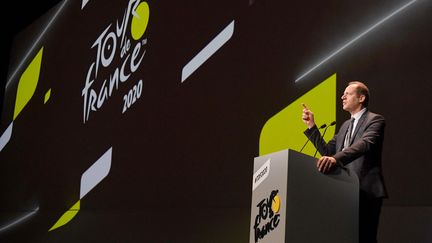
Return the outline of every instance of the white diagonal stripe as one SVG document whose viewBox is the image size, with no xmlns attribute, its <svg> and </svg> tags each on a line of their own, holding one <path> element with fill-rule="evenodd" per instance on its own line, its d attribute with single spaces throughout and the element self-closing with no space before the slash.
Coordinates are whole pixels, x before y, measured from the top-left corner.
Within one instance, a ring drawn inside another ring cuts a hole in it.
<svg viewBox="0 0 432 243">
<path fill-rule="evenodd" d="M 186 79 L 208 59 L 220 48 L 232 37 L 234 29 L 234 20 L 221 32 L 203 49 L 183 67 L 181 81 L 182 83 Z"/>
<path fill-rule="evenodd" d="M 11 123 L 5 131 L 0 138 L 0 153 L 9 141 L 11 137 L 12 133 L 13 126 L 13 122 L 11 122 Z"/>
<path fill-rule="evenodd" d="M 82 0 L 81 11 L 89 1 L 90 0 Z"/>
<path fill-rule="evenodd" d="M 91 167 L 84 172 L 81 178 L 80 195 L 80 199 L 81 199 L 98 184 L 107 176 L 110 170 L 112 157 L 112 147 L 104 153 Z"/>
</svg>

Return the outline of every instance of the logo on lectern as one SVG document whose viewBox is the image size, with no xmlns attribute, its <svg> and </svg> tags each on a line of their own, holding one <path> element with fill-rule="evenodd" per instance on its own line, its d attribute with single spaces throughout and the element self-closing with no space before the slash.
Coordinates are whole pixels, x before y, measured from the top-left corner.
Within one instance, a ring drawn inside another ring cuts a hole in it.
<svg viewBox="0 0 432 243">
<path fill-rule="evenodd" d="M 279 190 L 273 190 L 268 198 L 262 200 L 255 206 L 258 207 L 258 214 L 255 219 L 255 223 L 253 227 L 254 229 L 255 242 L 257 243 L 259 240 L 264 238 L 269 233 L 277 228 L 280 222 L 280 215 L 279 213 L 281 205 L 281 200 L 278 194 Z"/>
<path fill-rule="evenodd" d="M 255 190 L 268 176 L 270 172 L 270 165 L 271 159 L 269 159 L 254 173 L 253 177 L 252 190 Z"/>
</svg>

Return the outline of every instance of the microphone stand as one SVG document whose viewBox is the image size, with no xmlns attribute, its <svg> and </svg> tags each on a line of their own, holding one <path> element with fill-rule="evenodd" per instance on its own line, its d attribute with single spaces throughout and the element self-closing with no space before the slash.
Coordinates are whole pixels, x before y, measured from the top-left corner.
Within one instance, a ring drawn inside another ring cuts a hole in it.
<svg viewBox="0 0 432 243">
<path fill-rule="evenodd" d="M 324 136 L 327 130 L 330 126 L 334 126 L 336 123 L 336 121 L 334 121 L 328 126 L 326 126 L 322 136 L 322 139 L 324 139 Z M 315 152 L 314 157 L 315 159 L 318 149 L 318 147 Z"/>
<path fill-rule="evenodd" d="M 302 151 L 306 146 L 307 144 L 310 140 L 310 136 L 309 136 L 307 140 L 301 149 L 300 152 L 302 152 Z M 320 126 L 319 129 L 322 129 L 328 127 L 326 126 L 328 125 L 324 124 Z M 317 130 L 315 130 L 311 135 L 312 136 Z"/>
</svg>

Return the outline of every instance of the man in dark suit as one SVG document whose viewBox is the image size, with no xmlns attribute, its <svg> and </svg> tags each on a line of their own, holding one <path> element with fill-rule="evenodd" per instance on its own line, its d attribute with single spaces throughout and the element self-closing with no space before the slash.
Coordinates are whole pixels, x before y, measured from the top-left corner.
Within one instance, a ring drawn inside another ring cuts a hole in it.
<svg viewBox="0 0 432 243">
<path fill-rule="evenodd" d="M 303 104 L 304 108 L 302 118 L 308 128 L 304 133 L 311 140 L 322 156 L 317 162 L 317 169 L 323 173 L 327 173 L 335 166 L 339 166 L 344 167 L 355 173 L 359 177 L 360 187 L 359 218 L 359 233 L 360 243 L 368 243 L 377 242 L 376 238 L 380 213 L 383 199 L 387 197 L 387 192 L 385 188 L 382 172 L 381 156 L 384 137 L 385 120 L 383 116 L 368 111 L 369 91 L 366 85 L 357 81 L 353 81 L 348 84 L 341 98 L 342 100 L 343 109 L 351 114 L 351 119 L 344 122 L 336 135 L 326 144 L 314 122 L 314 114 Z"/>
</svg>

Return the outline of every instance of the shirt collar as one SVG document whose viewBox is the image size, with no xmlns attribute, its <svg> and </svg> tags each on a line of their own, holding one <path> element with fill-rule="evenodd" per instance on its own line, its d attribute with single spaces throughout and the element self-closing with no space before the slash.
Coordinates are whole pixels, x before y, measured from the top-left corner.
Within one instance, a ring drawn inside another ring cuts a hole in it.
<svg viewBox="0 0 432 243">
<path fill-rule="evenodd" d="M 355 114 L 350 117 L 353 118 L 357 121 L 366 111 L 367 109 L 366 107 L 364 108 Z"/>
</svg>

